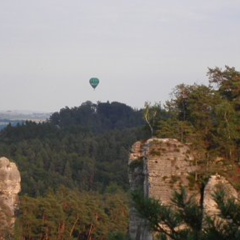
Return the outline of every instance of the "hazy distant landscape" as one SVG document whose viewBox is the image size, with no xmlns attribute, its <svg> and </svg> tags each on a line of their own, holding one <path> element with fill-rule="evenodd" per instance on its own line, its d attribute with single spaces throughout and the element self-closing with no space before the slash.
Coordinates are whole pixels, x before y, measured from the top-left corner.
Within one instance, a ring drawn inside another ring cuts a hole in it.
<svg viewBox="0 0 240 240">
<path fill-rule="evenodd" d="M 25 121 L 29 120 L 33 121 L 40 122 L 44 121 L 49 118 L 52 113 L 48 113 L 22 110 L 0 110 L 0 130 L 7 126 L 10 122 L 11 125 L 15 125 L 18 123 L 22 123 Z"/>
</svg>

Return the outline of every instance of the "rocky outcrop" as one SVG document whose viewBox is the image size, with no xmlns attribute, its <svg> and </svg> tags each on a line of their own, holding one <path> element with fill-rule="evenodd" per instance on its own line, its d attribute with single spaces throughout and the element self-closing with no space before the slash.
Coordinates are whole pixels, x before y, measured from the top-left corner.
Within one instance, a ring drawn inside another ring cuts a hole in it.
<svg viewBox="0 0 240 240">
<path fill-rule="evenodd" d="M 8 161 L 10 160 L 4 157 L 1 157 L 0 160 L 0 239 L 5 239 L 4 236 L 7 235 L 12 234 L 13 229 L 15 221 L 15 210 L 17 209 L 18 205 L 18 193 L 20 192 L 21 188 L 20 184 L 21 180 L 20 173 L 15 163 Z"/>
<path fill-rule="evenodd" d="M 221 219 L 219 215 L 220 211 L 217 204 L 215 200 L 215 193 L 219 191 L 223 191 L 227 199 L 233 199 L 238 202 L 238 193 L 234 187 L 222 176 L 221 176 L 217 174 L 210 177 L 204 189 L 203 206 L 203 227 L 206 227 L 205 219 L 208 217 L 212 218 L 215 221 L 219 223 L 220 222 L 224 223 L 225 220 Z"/>
<path fill-rule="evenodd" d="M 238 193 L 228 181 L 223 177 L 217 174 L 210 177 L 201 194 L 199 190 L 194 187 L 195 179 L 195 173 L 199 170 L 195 163 L 194 157 L 190 150 L 189 146 L 181 143 L 174 139 L 161 139 L 153 138 L 143 142 L 136 142 L 132 147 L 129 159 L 129 178 L 131 191 L 142 190 L 146 198 L 147 196 L 161 201 L 165 205 L 170 205 L 173 193 L 177 191 L 182 187 L 186 187 L 190 196 L 194 194 L 196 201 L 201 199 L 203 210 L 203 228 L 206 228 L 205 219 L 209 218 L 209 217 L 218 221 L 225 221 L 218 217 L 219 211 L 217 204 L 215 201 L 214 194 L 220 188 L 224 191 L 227 196 L 238 201 Z M 133 207 L 130 212 L 130 218 L 129 233 L 132 240 L 153 240 L 153 234 L 149 231 L 146 220 L 141 219 Z"/>
<path fill-rule="evenodd" d="M 194 176 L 196 169 L 193 156 L 191 153 L 189 146 L 185 145 L 174 139 L 164 139 L 152 138 L 145 142 L 136 142 L 132 148 L 129 159 L 129 178 L 131 191 L 134 191 L 138 189 L 143 190 L 145 196 L 154 198 L 161 201 L 162 203 L 167 205 L 170 204 L 173 193 L 174 192 L 185 186 L 189 189 L 191 189 L 192 181 L 194 181 Z M 137 214 L 133 208 L 130 213 L 130 224 L 129 229 L 131 238 L 137 240 L 151 240 L 152 236 L 148 229 L 146 222 L 138 217 Z"/>
</svg>

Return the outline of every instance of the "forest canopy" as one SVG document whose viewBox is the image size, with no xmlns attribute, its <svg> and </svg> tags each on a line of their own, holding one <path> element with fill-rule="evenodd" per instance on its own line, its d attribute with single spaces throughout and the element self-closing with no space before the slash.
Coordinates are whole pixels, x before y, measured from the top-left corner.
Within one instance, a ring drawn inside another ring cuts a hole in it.
<svg viewBox="0 0 240 240">
<path fill-rule="evenodd" d="M 124 104 L 116 102 L 99 103 L 95 104 L 89 101 L 84 103 L 79 107 L 70 108 L 66 107 L 57 112 L 52 114 L 46 122 L 38 123 L 31 121 L 27 121 L 23 124 L 15 126 L 8 125 L 1 133 L 0 148 L 0 154 L 14 160 L 17 164 L 20 170 L 22 177 L 22 195 L 26 194 L 30 196 L 39 196 L 44 194 L 51 190 L 57 190 L 61 185 L 72 189 L 104 191 L 110 184 L 117 185 L 126 190 L 128 188 L 127 169 L 128 153 L 132 144 L 137 140 L 143 137 L 143 132 L 144 120 L 142 116 L 142 110 L 136 110 Z"/>
</svg>

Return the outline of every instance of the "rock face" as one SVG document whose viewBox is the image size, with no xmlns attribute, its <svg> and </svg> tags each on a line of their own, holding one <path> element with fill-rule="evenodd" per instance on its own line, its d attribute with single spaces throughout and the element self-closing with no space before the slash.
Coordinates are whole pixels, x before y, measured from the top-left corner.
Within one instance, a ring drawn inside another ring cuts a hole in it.
<svg viewBox="0 0 240 240">
<path fill-rule="evenodd" d="M 197 170 L 194 162 L 194 158 L 191 153 L 189 147 L 174 139 L 161 139 L 153 138 L 143 143 L 137 142 L 133 145 L 129 160 L 129 175 L 130 187 L 132 191 L 139 189 L 143 190 L 146 197 L 151 197 L 161 201 L 164 204 L 170 204 L 173 192 L 179 190 L 181 186 L 185 186 L 191 189 L 191 181 L 194 180 L 194 172 Z M 152 235 L 149 231 L 144 220 L 140 219 L 133 208 L 130 213 L 130 224 L 129 229 L 131 238 L 137 240 L 152 240 Z"/>
<path fill-rule="evenodd" d="M 143 142 L 136 142 L 132 147 L 129 159 L 129 178 L 131 191 L 140 190 L 144 192 L 145 197 L 150 197 L 161 201 L 165 205 L 170 205 L 173 193 L 183 187 L 187 188 L 189 194 L 197 196 L 196 200 L 200 200 L 200 192 L 193 187 L 195 181 L 194 177 L 195 173 L 198 169 L 193 156 L 188 145 L 185 145 L 174 139 L 161 139 L 153 138 Z M 222 219 L 217 218 L 219 211 L 213 195 L 220 187 L 226 193 L 228 197 L 238 200 L 238 193 L 228 181 L 224 177 L 217 175 L 212 175 L 204 188 L 202 199 L 203 207 L 203 227 L 205 227 L 204 220 L 208 217 L 214 217 L 217 221 L 221 221 Z M 132 240 L 153 240 L 153 235 L 149 230 L 145 221 L 139 217 L 135 209 L 133 207 L 130 211 L 130 217 L 129 234 Z"/>
<path fill-rule="evenodd" d="M 216 220 L 214 221 L 223 222 L 224 224 L 224 220 L 223 220 L 218 216 L 220 211 L 214 198 L 214 193 L 215 193 L 219 190 L 220 190 L 224 191 L 227 197 L 235 200 L 238 201 L 238 193 L 234 187 L 222 176 L 221 176 L 217 174 L 210 177 L 204 189 L 203 206 L 203 223 L 205 223 L 205 221 L 204 221 L 206 217 L 214 218 Z"/>
<path fill-rule="evenodd" d="M 12 233 L 15 221 L 15 211 L 18 206 L 18 193 L 20 192 L 21 188 L 20 184 L 21 180 L 20 173 L 15 163 L 11 162 L 6 158 L 1 156 L 0 161 L 0 239 L 5 239 L 4 236 Z"/>
</svg>

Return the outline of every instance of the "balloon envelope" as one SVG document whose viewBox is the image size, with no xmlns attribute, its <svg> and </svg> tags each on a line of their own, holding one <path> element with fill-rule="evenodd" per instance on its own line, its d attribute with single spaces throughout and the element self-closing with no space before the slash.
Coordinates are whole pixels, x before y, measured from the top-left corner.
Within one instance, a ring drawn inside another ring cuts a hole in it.
<svg viewBox="0 0 240 240">
<path fill-rule="evenodd" d="M 89 81 L 90 85 L 95 89 L 98 85 L 99 83 L 99 79 L 97 78 L 91 78 Z"/>
</svg>

